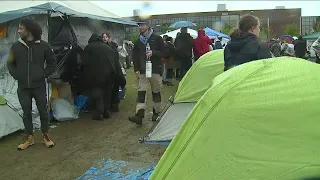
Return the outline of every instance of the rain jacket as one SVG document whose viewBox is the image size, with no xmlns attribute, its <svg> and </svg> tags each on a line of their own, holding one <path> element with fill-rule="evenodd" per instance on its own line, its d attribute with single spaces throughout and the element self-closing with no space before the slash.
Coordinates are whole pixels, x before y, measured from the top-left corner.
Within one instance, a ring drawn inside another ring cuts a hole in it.
<svg viewBox="0 0 320 180">
<path fill-rule="evenodd" d="M 93 86 L 97 86 L 102 85 L 106 82 L 107 78 L 115 76 L 116 72 L 115 65 L 115 54 L 113 49 L 109 46 L 102 42 L 102 41 L 101 37 L 97 34 L 92 34 L 88 42 L 88 45 L 84 48 L 83 65 L 85 78 L 85 82 L 87 87 Z"/>
<path fill-rule="evenodd" d="M 152 73 L 157 74 L 162 74 L 162 63 L 161 58 L 165 57 L 164 56 L 163 52 L 164 48 L 164 42 L 161 36 L 155 35 L 152 30 L 150 28 L 149 33 L 146 37 L 140 37 L 134 44 L 132 58 L 134 65 L 134 70 L 135 72 L 139 71 L 141 74 L 145 74 L 146 70 L 146 63 L 147 59 L 146 54 L 146 44 L 149 43 L 152 53 L 152 57 L 151 55 L 150 59 L 152 63 Z"/>
<path fill-rule="evenodd" d="M 232 37 L 228 44 L 226 46 L 224 51 L 225 71 L 235 66 L 243 64 L 248 62 L 262 59 L 271 58 L 272 56 L 266 44 L 259 41 L 258 37 L 251 33 L 243 32 L 237 37 Z"/>
<path fill-rule="evenodd" d="M 7 63 L 8 69 L 13 78 L 17 80 L 20 87 L 27 88 L 36 88 L 45 85 L 45 78 L 52 74 L 56 67 L 56 59 L 54 53 L 52 49 L 47 42 L 41 40 L 37 40 L 33 42 L 26 43 L 25 41 L 20 38 L 18 41 L 11 46 Z"/>
<path fill-rule="evenodd" d="M 198 58 L 204 54 L 210 51 L 209 45 L 213 44 L 212 43 L 212 40 L 206 35 L 204 30 L 203 29 L 199 29 L 198 32 L 198 36 L 195 40 L 194 42 L 194 46 L 193 48 L 195 57 Z"/>
</svg>

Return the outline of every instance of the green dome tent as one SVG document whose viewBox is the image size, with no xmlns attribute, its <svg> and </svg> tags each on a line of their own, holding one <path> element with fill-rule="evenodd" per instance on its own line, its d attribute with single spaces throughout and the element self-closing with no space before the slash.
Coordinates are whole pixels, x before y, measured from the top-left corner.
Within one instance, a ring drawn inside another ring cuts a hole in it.
<svg viewBox="0 0 320 180">
<path fill-rule="evenodd" d="M 176 134 L 183 123 L 197 102 L 202 96 L 212 85 L 212 81 L 215 77 L 223 72 L 224 66 L 224 55 L 223 50 L 215 50 L 210 52 L 209 52 L 199 58 L 193 65 L 187 73 L 179 84 L 178 89 L 175 95 L 173 103 L 164 113 L 161 117 L 158 124 L 154 127 L 151 130 L 146 137 L 143 138 L 143 142 L 150 143 L 164 144 L 168 144 Z"/>
<path fill-rule="evenodd" d="M 212 79 L 223 72 L 224 68 L 224 50 L 222 49 L 211 51 L 200 57 L 198 61 L 193 65 L 184 77 L 179 84 L 178 89 L 175 95 L 174 99 L 174 103 L 197 102 L 210 87 L 211 87 Z"/>
<path fill-rule="evenodd" d="M 231 180 L 266 179 L 293 180 L 320 175 L 320 158 L 319 154 L 320 140 L 319 130 L 320 126 L 320 75 L 320 65 L 296 58 L 280 57 L 270 59 L 251 62 L 231 69 L 215 78 L 212 86 L 203 96 L 196 105 L 175 137 L 165 152 L 150 178 L 152 180 L 167 180 L 186 179 L 193 180 L 204 179 Z"/>
</svg>

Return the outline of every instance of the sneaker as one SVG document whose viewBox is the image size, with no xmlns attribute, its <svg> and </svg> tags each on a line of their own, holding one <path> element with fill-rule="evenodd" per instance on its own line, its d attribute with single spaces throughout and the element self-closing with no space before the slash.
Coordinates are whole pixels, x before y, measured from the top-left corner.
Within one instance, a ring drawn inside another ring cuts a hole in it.
<svg viewBox="0 0 320 180">
<path fill-rule="evenodd" d="M 129 117 L 129 121 L 135 123 L 136 123 L 136 124 L 141 126 L 142 124 L 142 120 L 143 118 L 139 116 L 131 116 L 133 117 Z"/>
<path fill-rule="evenodd" d="M 22 143 L 18 146 L 18 150 L 24 150 L 28 148 L 28 147 L 33 145 L 34 143 L 34 136 L 32 135 L 25 135 L 22 140 Z"/>
<path fill-rule="evenodd" d="M 47 148 L 51 148 L 54 147 L 54 144 L 48 136 L 47 134 L 43 134 L 43 142 Z"/>
</svg>

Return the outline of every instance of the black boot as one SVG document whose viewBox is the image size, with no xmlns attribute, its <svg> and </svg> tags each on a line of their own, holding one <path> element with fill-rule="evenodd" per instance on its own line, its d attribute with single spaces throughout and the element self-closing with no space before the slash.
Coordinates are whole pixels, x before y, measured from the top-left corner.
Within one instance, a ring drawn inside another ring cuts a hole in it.
<svg viewBox="0 0 320 180">
<path fill-rule="evenodd" d="M 135 116 L 133 116 L 129 117 L 129 121 L 135 123 L 136 123 L 136 124 L 141 126 L 142 125 L 142 121 L 144 116 L 144 111 L 142 108 L 140 111 L 139 109 Z"/>
<path fill-rule="evenodd" d="M 100 121 L 104 119 L 102 114 L 96 114 L 92 116 L 92 120 L 96 120 Z"/>
<path fill-rule="evenodd" d="M 153 110 L 152 121 L 157 121 L 158 117 L 159 117 L 159 113 L 156 112 L 154 108 Z"/>
<path fill-rule="evenodd" d="M 111 112 L 119 112 L 119 108 L 118 104 L 114 104 L 116 105 L 112 105 L 110 109 Z"/>
</svg>

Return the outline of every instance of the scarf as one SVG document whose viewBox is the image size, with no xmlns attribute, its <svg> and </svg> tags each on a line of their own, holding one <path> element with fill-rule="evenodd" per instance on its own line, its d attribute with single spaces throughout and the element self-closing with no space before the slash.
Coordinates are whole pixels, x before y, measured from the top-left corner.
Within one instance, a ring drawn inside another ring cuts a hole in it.
<svg viewBox="0 0 320 180">
<path fill-rule="evenodd" d="M 152 34 L 153 32 L 153 31 L 151 28 L 147 31 L 149 32 L 145 35 L 147 36 L 142 36 L 144 35 L 140 34 L 139 38 L 142 43 L 146 45 L 148 40 Z"/>
</svg>

